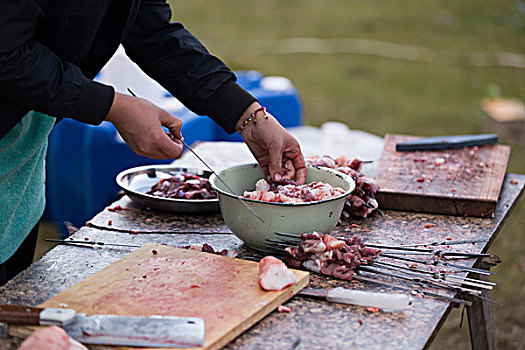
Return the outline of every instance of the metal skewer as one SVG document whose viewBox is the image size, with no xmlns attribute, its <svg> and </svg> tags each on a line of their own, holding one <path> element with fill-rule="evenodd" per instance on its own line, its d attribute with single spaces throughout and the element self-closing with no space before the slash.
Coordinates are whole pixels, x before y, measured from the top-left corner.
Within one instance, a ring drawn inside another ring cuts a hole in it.
<svg viewBox="0 0 525 350">
<path fill-rule="evenodd" d="M 481 291 L 463 287 L 448 283 L 441 282 L 435 281 L 420 277 L 408 276 L 401 275 L 396 273 L 388 272 L 383 271 L 364 266 L 360 266 L 357 270 L 373 273 L 379 274 L 391 277 L 405 280 L 413 282 L 418 284 L 422 286 L 428 286 L 461 292 L 465 292 L 472 295 L 479 296 L 481 293 Z"/>
<path fill-rule="evenodd" d="M 442 282 L 449 283 L 462 284 L 483 289 L 494 289 L 492 284 L 483 283 L 486 281 L 477 280 L 473 279 L 469 279 L 457 277 L 447 278 L 443 275 L 439 273 L 397 265 L 379 261 L 373 261 L 369 266 L 376 266 L 399 271 L 400 270 L 404 273 L 416 276 L 422 277 L 422 275 L 429 275 L 433 279 Z"/>
<path fill-rule="evenodd" d="M 493 273 L 492 271 L 475 268 L 469 267 L 462 265 L 454 264 L 444 261 L 437 260 L 431 261 L 412 258 L 393 255 L 384 254 L 383 257 L 394 259 L 401 260 L 429 265 L 433 266 L 438 265 L 459 269 L 458 272 L 472 272 L 481 274 L 486 275 L 492 275 Z"/>
<path fill-rule="evenodd" d="M 453 241 L 436 241 L 428 243 L 408 244 L 400 245 L 403 247 L 408 247 L 427 246 L 450 245 L 464 244 L 471 243 L 486 242 L 489 240 L 485 238 L 476 238 L 474 239 L 459 240 Z"/>
<path fill-rule="evenodd" d="M 205 162 L 182 138 L 178 139 L 171 133 L 167 132 L 168 135 L 172 140 L 177 139 L 182 142 L 183 145 L 197 157 L 200 162 L 204 165 L 224 184 L 234 197 L 238 199 L 243 206 L 247 209 L 257 218 L 262 222 L 265 223 L 262 217 L 255 212 L 249 205 L 245 203 L 225 181 Z M 128 90 L 132 96 L 137 97 L 129 87 Z"/>
<path fill-rule="evenodd" d="M 107 243 L 99 241 L 87 241 L 71 240 L 49 239 L 45 239 L 46 242 L 54 242 L 62 244 L 77 245 L 89 245 L 110 246 L 115 246 L 128 247 L 139 248 L 142 246 L 137 245 L 123 244 Z"/>
</svg>

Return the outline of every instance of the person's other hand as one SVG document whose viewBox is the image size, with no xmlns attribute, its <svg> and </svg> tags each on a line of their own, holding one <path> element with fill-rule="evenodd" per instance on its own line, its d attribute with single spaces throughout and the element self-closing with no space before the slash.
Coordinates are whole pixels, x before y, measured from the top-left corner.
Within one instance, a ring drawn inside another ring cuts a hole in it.
<svg viewBox="0 0 525 350">
<path fill-rule="evenodd" d="M 283 127 L 279 123 L 273 116 L 266 112 L 268 119 L 265 119 L 262 112 L 258 112 L 255 124 L 252 120 L 246 125 L 241 134 L 245 142 L 258 162 L 261 166 L 266 176 L 270 175 L 275 182 L 281 182 L 285 179 L 293 179 L 294 177 L 299 184 L 304 184 L 306 175 L 306 165 L 298 141 Z M 237 131 L 244 120 L 248 119 L 250 114 L 261 106 L 255 101 L 243 114 L 236 125 Z"/>
<path fill-rule="evenodd" d="M 182 138 L 181 131 L 182 123 L 180 119 L 174 116 L 168 112 L 143 99 L 122 94 L 116 92 L 112 106 L 105 120 L 113 123 L 119 133 L 132 150 L 139 155 L 157 159 L 164 159 L 179 158 L 183 151 L 184 146 L 178 139 Z M 162 126 L 166 126 L 177 139 L 173 140 L 167 135 Z"/>
</svg>

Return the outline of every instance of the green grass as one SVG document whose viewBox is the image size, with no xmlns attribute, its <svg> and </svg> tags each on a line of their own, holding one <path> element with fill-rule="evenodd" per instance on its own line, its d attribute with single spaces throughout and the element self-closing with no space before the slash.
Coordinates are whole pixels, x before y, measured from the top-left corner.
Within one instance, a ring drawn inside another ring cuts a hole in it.
<svg viewBox="0 0 525 350">
<path fill-rule="evenodd" d="M 406 133 L 427 135 L 486 132 L 487 117 L 480 109 L 480 99 L 498 89 L 503 96 L 525 99 L 525 69 L 502 67 L 477 67 L 470 65 L 468 60 L 458 59 L 449 65 L 398 60 L 383 57 L 349 54 L 279 54 L 278 40 L 295 37 L 371 39 L 406 45 L 413 45 L 460 54 L 478 51 L 493 52 L 504 51 L 525 54 L 525 3 L 517 1 L 406 1 L 334 1 L 293 0 L 281 1 L 226 0 L 216 3 L 202 0 L 172 1 L 173 19 L 181 22 L 205 43 L 209 49 L 236 70 L 256 69 L 267 75 L 278 75 L 290 78 L 304 100 L 306 124 L 319 125 L 328 120 L 341 121 L 354 128 L 380 135 L 387 133 Z M 490 251 L 504 259 L 492 280 L 499 284 L 492 296 L 506 306 L 495 308 L 498 342 L 500 349 L 525 349 L 525 250 L 524 245 L 525 205 L 523 199 L 507 222 Z M 454 310 L 433 344 L 432 349 L 469 348 L 468 327 L 459 328 L 459 312 Z M 502 136 L 502 142 L 513 146 L 508 171 L 525 174 L 525 134 L 520 143 Z"/>
</svg>

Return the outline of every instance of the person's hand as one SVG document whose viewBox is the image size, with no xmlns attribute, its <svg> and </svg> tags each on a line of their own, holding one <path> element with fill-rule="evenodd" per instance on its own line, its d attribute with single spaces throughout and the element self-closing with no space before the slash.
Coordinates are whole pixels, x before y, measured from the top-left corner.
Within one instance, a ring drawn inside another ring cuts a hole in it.
<svg viewBox="0 0 525 350">
<path fill-rule="evenodd" d="M 300 184 L 304 184 L 306 175 L 306 165 L 298 141 L 289 133 L 279 123 L 274 117 L 267 113 L 268 119 L 265 119 L 262 112 L 258 112 L 256 122 L 251 121 L 246 125 L 241 134 L 243 139 L 262 168 L 266 176 L 270 176 L 276 182 L 281 182 L 285 179 L 294 179 Z M 237 131 L 244 120 L 248 119 L 250 114 L 261 106 L 255 101 L 243 114 L 236 125 Z"/>
<path fill-rule="evenodd" d="M 182 138 L 181 131 L 181 120 L 168 112 L 143 99 L 122 94 L 116 92 L 114 100 L 109 112 L 105 120 L 113 123 L 119 133 L 132 150 L 139 155 L 157 159 L 164 159 L 179 158 L 183 151 L 183 145 L 178 139 Z M 167 127 L 176 139 L 173 140 L 167 135 L 162 126 Z"/>
</svg>

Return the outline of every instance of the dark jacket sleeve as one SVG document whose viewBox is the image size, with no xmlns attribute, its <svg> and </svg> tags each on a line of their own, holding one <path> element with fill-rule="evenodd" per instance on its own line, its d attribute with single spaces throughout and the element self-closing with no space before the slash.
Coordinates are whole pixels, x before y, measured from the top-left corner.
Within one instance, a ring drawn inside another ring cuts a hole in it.
<svg viewBox="0 0 525 350">
<path fill-rule="evenodd" d="M 151 77 L 156 80 L 187 107 L 194 112 L 201 115 L 207 115 L 215 121 L 226 131 L 230 133 L 234 132 L 234 125 L 245 110 L 256 99 L 238 85 L 234 74 L 221 60 L 210 54 L 204 46 L 188 31 L 179 23 L 170 23 L 171 11 L 165 0 L 143 1 L 132 27 L 125 37 L 123 44 L 129 57 L 135 62 Z"/>
<path fill-rule="evenodd" d="M 84 76 L 78 66 L 63 61 L 44 45 L 33 39 L 43 15 L 42 9 L 32 0 L 2 0 L 0 6 L 0 95 L 3 99 L 18 105 L 54 116 L 61 117 L 70 117 L 86 123 L 97 124 L 103 121 L 112 103 L 114 95 L 113 88 L 105 85 L 94 82 Z"/>
</svg>

